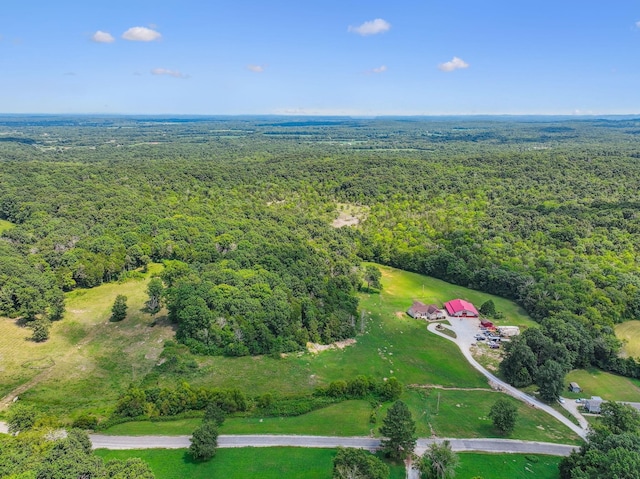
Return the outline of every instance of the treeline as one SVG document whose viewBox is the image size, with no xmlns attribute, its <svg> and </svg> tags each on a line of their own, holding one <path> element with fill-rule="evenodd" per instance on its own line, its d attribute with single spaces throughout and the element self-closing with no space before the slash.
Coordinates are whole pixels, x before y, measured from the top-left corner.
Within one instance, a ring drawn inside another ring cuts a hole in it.
<svg viewBox="0 0 640 479">
<path fill-rule="evenodd" d="M 280 417 L 301 415 L 334 403 L 350 399 L 370 399 L 376 403 L 397 400 L 403 392 L 403 386 L 397 379 L 379 380 L 365 376 L 357 376 L 356 378 L 331 382 L 327 387 L 319 387 L 310 394 L 282 396 L 272 393 L 267 393 L 255 396 L 249 396 L 237 389 L 225 389 L 201 387 L 193 387 L 184 381 L 176 387 L 132 387 L 119 398 L 112 418 L 106 422 L 110 425 L 117 423 L 121 419 L 131 418 L 150 419 L 175 416 L 195 411 L 203 411 L 212 405 L 228 414 L 238 413 Z"/>
</svg>

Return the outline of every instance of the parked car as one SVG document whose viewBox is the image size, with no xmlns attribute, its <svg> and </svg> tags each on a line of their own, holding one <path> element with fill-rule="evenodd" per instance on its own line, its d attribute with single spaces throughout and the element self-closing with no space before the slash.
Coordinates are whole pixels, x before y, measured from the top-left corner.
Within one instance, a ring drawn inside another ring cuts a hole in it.
<svg viewBox="0 0 640 479">
<path fill-rule="evenodd" d="M 574 401 L 577 403 L 582 403 L 583 401 L 583 399 L 581 398 L 579 398 Z"/>
<path fill-rule="evenodd" d="M 487 339 L 483 336 L 481 335 L 477 335 L 476 334 L 475 339 L 479 341 L 483 341 Z"/>
<path fill-rule="evenodd" d="M 494 342 L 493 342 L 489 344 L 489 347 L 492 349 L 496 349 L 500 348 L 500 345 Z"/>
<path fill-rule="evenodd" d="M 563 404 L 565 403 L 565 399 L 561 397 L 558 398 L 559 403 Z"/>
</svg>

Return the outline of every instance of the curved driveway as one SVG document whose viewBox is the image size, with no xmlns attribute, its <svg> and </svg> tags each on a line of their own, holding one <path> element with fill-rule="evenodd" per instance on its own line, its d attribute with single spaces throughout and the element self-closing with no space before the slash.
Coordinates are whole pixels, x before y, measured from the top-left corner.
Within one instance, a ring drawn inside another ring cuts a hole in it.
<svg viewBox="0 0 640 479">
<path fill-rule="evenodd" d="M 380 447 L 380 439 L 367 437 L 306 436 L 300 435 L 220 435 L 218 439 L 218 446 L 222 448 L 249 447 L 290 447 L 323 448 L 347 447 L 374 450 Z M 457 439 L 453 438 L 449 440 L 454 451 L 475 451 L 501 453 L 526 453 L 565 456 L 578 446 L 571 445 L 517 440 L 480 438 L 468 439 Z M 90 435 L 93 449 L 146 449 L 153 448 L 176 449 L 188 448 L 190 444 L 190 436 L 122 436 Z M 424 438 L 417 441 L 416 453 L 422 454 L 429 445 L 435 442 L 441 442 L 445 439 L 428 439 Z"/>
<path fill-rule="evenodd" d="M 585 439 L 587 434 L 586 430 L 575 424 L 559 412 L 548 405 L 526 394 L 495 376 L 479 364 L 472 356 L 470 350 L 471 343 L 474 342 L 474 335 L 478 332 L 479 320 L 466 318 L 462 320 L 456 320 L 456 318 L 448 318 L 452 326 L 443 325 L 444 327 L 453 331 L 456 333 L 457 338 L 453 338 L 437 330 L 435 326 L 439 323 L 432 323 L 428 325 L 428 330 L 433 333 L 456 343 L 462 351 L 462 353 L 472 366 L 489 379 L 491 383 L 499 387 L 514 397 L 533 407 L 541 410 L 549 414 L 568 427 L 582 438 Z"/>
</svg>

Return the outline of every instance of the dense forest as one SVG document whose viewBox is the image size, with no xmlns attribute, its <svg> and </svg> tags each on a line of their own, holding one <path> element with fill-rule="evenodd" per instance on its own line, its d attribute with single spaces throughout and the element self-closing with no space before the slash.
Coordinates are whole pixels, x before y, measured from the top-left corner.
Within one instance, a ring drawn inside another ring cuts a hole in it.
<svg viewBox="0 0 640 479">
<path fill-rule="evenodd" d="M 13 226 L 3 228 L 0 244 L 0 311 L 32 322 L 58 320 L 63 314 L 62 292 L 115 280 L 152 261 L 164 261 L 165 302 L 178 328 L 178 339 L 198 353 L 237 355 L 274 353 L 299 349 L 308 341 L 329 342 L 354 335 L 358 319 L 356 292 L 363 283 L 362 260 L 391 265 L 514 299 L 542 324 L 544 340 L 520 343 L 536 357 L 526 366 L 510 365 L 522 384 L 535 381 L 536 369 L 550 359 L 565 369 L 592 364 L 637 378 L 640 369 L 634 360 L 618 358 L 620 344 L 613 332 L 614 323 L 640 318 L 640 147 L 640 120 L 626 118 L 587 120 L 564 118 L 391 118 L 387 119 L 242 117 L 222 118 L 10 117 L 0 117 L 0 218 Z M 360 224 L 338 228 L 335 219 L 344 215 Z"/>
</svg>

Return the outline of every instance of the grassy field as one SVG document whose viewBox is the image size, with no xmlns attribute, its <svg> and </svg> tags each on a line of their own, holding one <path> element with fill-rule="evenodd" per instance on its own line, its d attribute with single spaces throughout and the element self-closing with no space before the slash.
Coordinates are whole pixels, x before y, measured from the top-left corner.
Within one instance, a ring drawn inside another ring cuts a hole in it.
<svg viewBox="0 0 640 479">
<path fill-rule="evenodd" d="M 277 448 L 240 448 L 236 449 L 220 449 L 211 461 L 203 463 L 194 463 L 184 450 L 145 450 L 123 451 L 97 450 L 96 454 L 105 459 L 126 459 L 132 457 L 139 457 L 149 463 L 157 479 L 181 479 L 187 477 L 191 479 L 207 478 L 244 479 L 278 479 L 283 477 L 301 479 L 330 479 L 335 451 L 331 449 Z M 557 479 L 560 457 L 537 455 L 473 453 L 459 453 L 460 466 L 456 471 L 456 479 L 470 479 L 478 476 L 484 479 Z M 403 466 L 391 465 L 390 479 L 402 479 L 406 476 Z"/>
<path fill-rule="evenodd" d="M 580 438 L 568 428 L 540 410 L 529 407 L 523 403 L 504 394 L 495 392 L 428 389 L 408 391 L 402 399 L 408 404 L 417 423 L 417 434 L 421 437 L 429 437 L 434 433 L 440 437 L 472 438 L 477 437 L 504 437 L 496 432 L 488 415 L 492 405 L 500 398 L 506 398 L 518 407 L 518 418 L 515 429 L 508 438 L 559 443 L 580 443 Z M 384 418 L 384 412 L 379 416 Z"/>
<path fill-rule="evenodd" d="M 471 453 L 459 453 L 460 466 L 456 471 L 456 479 L 470 479 L 474 477 L 481 477 L 485 479 L 555 479 L 559 478 L 558 464 L 561 459 L 560 457 L 539 455 Z"/>
<path fill-rule="evenodd" d="M 36 403 L 40 409 L 64 417 L 82 410 L 89 410 L 104 415 L 114 404 L 118 396 L 135 378 L 139 378 L 152 368 L 162 350 L 162 344 L 165 339 L 173 336 L 173 329 L 160 318 L 158 326 L 151 327 L 151 317 L 141 311 L 146 297 L 146 284 L 151 274 L 159 271 L 161 265 L 152 265 L 145 279 L 132 280 L 122 283 L 109 283 L 89 290 L 79 289 L 68 294 L 66 300 L 66 313 L 62 320 L 53 324 L 50 338 L 47 342 L 38 344 L 28 340 L 31 331 L 17 325 L 15 321 L 7 319 L 0 320 L 0 354 L 2 358 L 0 373 L 0 392 L 4 395 L 13 388 L 39 375 L 38 384 L 20 396 L 24 400 Z M 110 310 L 115 298 L 119 293 L 128 296 L 128 314 L 124 321 L 117 323 L 109 322 Z"/>
<path fill-rule="evenodd" d="M 592 396 L 599 396 L 606 400 L 610 400 L 636 402 L 640 402 L 640 381 L 605 372 L 594 368 L 586 370 L 574 370 L 569 373 L 565 379 L 567 386 L 571 382 L 577 382 L 582 389 L 581 393 L 570 393 L 565 389 L 563 396 L 573 399 L 580 397 L 585 398 Z"/>
<path fill-rule="evenodd" d="M 126 459 L 132 457 L 139 457 L 148 462 L 157 479 L 216 479 L 249 479 L 253 478 L 266 479 L 294 478 L 299 479 L 330 479 L 332 475 L 332 462 L 336 452 L 332 449 L 288 448 L 238 448 L 234 449 L 219 449 L 216 455 L 211 461 L 203 463 L 194 463 L 185 450 L 156 450 L 119 451 L 99 450 L 95 453 L 106 460 L 113 459 Z M 403 479 L 405 474 L 404 466 L 391 466 L 390 479 Z"/>
<path fill-rule="evenodd" d="M 639 319 L 634 321 L 629 321 L 615 325 L 615 330 L 616 336 L 624 342 L 623 349 L 624 354 L 631 357 L 640 358 L 640 323 Z"/>
<path fill-rule="evenodd" d="M 228 418 L 221 429 L 221 434 L 300 434 L 350 436 L 369 436 L 371 426 L 369 422 L 371 407 L 367 401 L 346 401 L 297 417 L 275 418 Z M 201 419 L 182 419 L 177 421 L 163 422 L 155 422 L 141 421 L 121 424 L 114 426 L 107 431 L 108 434 L 119 435 L 189 435 L 201 423 Z"/>
</svg>

